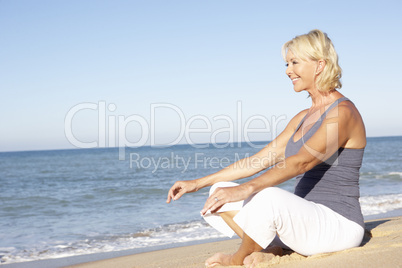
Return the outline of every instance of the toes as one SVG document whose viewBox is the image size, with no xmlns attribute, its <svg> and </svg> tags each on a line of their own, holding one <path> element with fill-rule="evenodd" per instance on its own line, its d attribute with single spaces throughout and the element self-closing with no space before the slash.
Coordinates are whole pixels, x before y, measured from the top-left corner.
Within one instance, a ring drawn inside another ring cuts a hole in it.
<svg viewBox="0 0 402 268">
<path fill-rule="evenodd" d="M 245 258 L 243 263 L 246 267 L 247 268 L 253 268 L 257 266 L 258 264 L 262 263 L 266 263 L 270 261 L 274 256 L 273 254 L 258 252 L 254 252 Z"/>
<path fill-rule="evenodd" d="M 253 257 L 250 255 L 248 256 L 244 259 L 243 263 L 246 268 L 252 268 L 253 261 Z"/>
<path fill-rule="evenodd" d="M 215 254 L 211 257 L 206 260 L 205 265 L 207 267 L 214 267 L 221 264 L 223 255 L 222 253 L 217 253 Z"/>
<path fill-rule="evenodd" d="M 251 268 L 256 267 L 254 266 L 260 262 L 259 259 L 258 255 L 254 254 L 257 252 L 255 252 L 249 255 L 244 259 L 243 263 L 246 267 L 247 268 Z"/>
</svg>

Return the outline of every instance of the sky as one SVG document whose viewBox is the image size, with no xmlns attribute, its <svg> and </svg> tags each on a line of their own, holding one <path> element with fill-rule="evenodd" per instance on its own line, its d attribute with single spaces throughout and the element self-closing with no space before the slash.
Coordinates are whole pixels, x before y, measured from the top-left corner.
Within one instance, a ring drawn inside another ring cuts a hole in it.
<svg viewBox="0 0 402 268">
<path fill-rule="evenodd" d="M 368 137 L 402 135 L 401 117 L 402 113 L 401 59 L 402 35 L 402 2 L 398 0 L 390 1 L 310 1 L 168 0 L 158 1 L 88 0 L 50 1 L 40 0 L 0 0 L 0 152 L 13 151 L 151 145 L 170 145 L 181 143 L 229 142 L 243 140 L 270 140 L 281 131 L 295 114 L 312 104 L 306 93 L 295 93 L 290 80 L 285 73 L 286 67 L 281 55 L 281 45 L 296 36 L 317 28 L 326 32 L 335 45 L 343 71 L 341 92 L 355 103 L 364 118 Z"/>
</svg>

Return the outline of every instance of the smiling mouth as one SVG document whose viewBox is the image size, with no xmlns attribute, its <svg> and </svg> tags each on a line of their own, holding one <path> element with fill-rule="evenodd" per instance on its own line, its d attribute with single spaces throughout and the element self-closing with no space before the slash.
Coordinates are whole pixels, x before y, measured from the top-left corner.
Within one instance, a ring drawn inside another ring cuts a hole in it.
<svg viewBox="0 0 402 268">
<path fill-rule="evenodd" d="M 292 79 L 291 79 L 294 85 L 294 83 L 295 83 L 300 79 L 298 78 L 294 78 Z"/>
</svg>

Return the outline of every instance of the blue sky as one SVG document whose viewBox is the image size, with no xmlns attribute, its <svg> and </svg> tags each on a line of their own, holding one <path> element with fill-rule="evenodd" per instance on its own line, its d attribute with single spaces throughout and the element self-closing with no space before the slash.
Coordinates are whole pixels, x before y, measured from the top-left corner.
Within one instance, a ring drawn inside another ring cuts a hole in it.
<svg viewBox="0 0 402 268">
<path fill-rule="evenodd" d="M 120 1 L 44 1 L 0 0 L 0 123 L 0 151 L 32 150 L 74 148 L 66 136 L 65 122 L 68 121 L 75 139 L 86 144 L 95 142 L 99 146 L 111 146 L 117 143 L 113 136 L 118 137 L 124 132 L 127 140 L 133 144 L 144 140 L 151 141 L 151 113 L 154 106 L 154 137 L 158 144 L 170 143 L 180 136 L 183 123 L 190 128 L 208 128 L 205 118 L 210 120 L 212 129 L 203 133 L 191 133 L 191 142 L 205 142 L 210 140 L 212 132 L 229 126 L 227 118 L 242 127 L 248 118 L 258 118 L 251 123 L 252 128 L 264 128 L 264 117 L 271 125 L 265 133 L 250 135 L 254 140 L 270 140 L 274 134 L 273 127 L 280 131 L 298 111 L 309 107 L 310 101 L 304 93 L 295 93 L 290 80 L 285 76 L 285 67 L 280 51 L 282 44 L 295 36 L 316 28 L 327 32 L 339 54 L 343 75 L 341 92 L 352 100 L 359 109 L 365 121 L 368 136 L 382 136 L 401 135 L 402 95 L 400 60 L 402 56 L 402 6 L 401 1 L 248 1 L 224 0 L 208 1 Z M 215 135 L 224 143 L 230 135 L 229 131 Z M 71 116 L 73 107 L 86 107 Z M 237 120 L 241 105 L 241 121 Z M 241 135 L 234 135 L 233 140 L 237 140 Z M 144 122 L 150 127 L 144 130 Z M 181 121 L 180 112 L 186 120 Z"/>
</svg>

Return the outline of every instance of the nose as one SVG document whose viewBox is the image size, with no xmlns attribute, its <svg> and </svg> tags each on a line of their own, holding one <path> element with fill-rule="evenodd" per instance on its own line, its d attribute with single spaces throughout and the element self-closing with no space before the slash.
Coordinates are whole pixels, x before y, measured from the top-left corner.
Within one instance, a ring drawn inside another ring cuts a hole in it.
<svg viewBox="0 0 402 268">
<path fill-rule="evenodd" d="M 292 68 L 290 64 L 289 64 L 286 69 L 286 73 L 288 77 L 289 75 L 289 78 L 292 73 Z"/>
</svg>

